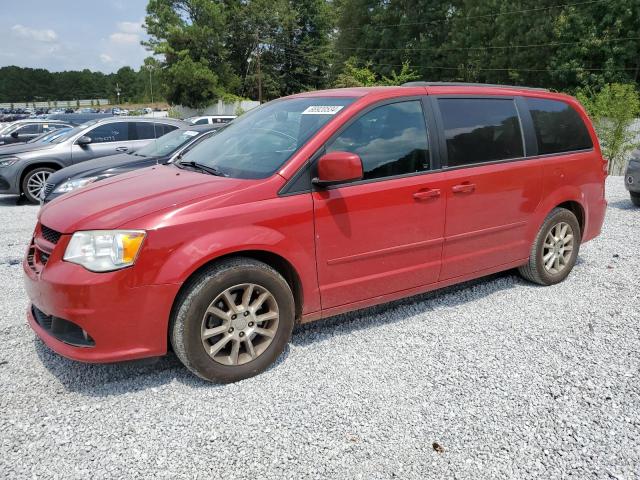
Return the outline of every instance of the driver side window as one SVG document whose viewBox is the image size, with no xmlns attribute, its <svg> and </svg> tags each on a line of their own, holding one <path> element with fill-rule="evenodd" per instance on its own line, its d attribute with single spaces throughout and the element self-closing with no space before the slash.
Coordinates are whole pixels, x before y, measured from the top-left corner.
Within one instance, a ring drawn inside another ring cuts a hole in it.
<svg viewBox="0 0 640 480">
<path fill-rule="evenodd" d="M 327 146 L 326 151 L 344 151 L 358 154 L 362 159 L 364 175 L 363 179 L 372 179 L 426 171 L 430 169 L 430 161 L 427 131 L 421 102 L 417 99 L 380 106 L 362 115 Z"/>
<path fill-rule="evenodd" d="M 130 124 L 126 122 L 115 122 L 113 123 L 107 123 L 96 127 L 87 134 L 92 139 L 92 143 L 124 142 L 129 140 L 129 128 Z"/>
</svg>

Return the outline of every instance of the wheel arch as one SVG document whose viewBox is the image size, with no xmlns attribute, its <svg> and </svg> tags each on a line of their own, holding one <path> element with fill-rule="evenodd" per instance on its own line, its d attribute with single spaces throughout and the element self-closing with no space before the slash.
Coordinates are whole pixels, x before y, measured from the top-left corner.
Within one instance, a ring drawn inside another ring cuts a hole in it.
<svg viewBox="0 0 640 480">
<path fill-rule="evenodd" d="M 45 167 L 52 168 L 55 170 L 61 170 L 65 166 L 56 160 L 49 159 L 49 160 L 38 161 L 29 164 L 24 167 L 20 173 L 18 181 L 18 189 L 22 195 L 22 185 L 23 181 L 27 174 L 35 169 Z"/>
<path fill-rule="evenodd" d="M 584 208 L 580 202 L 574 200 L 570 200 L 559 204 L 553 208 L 563 208 L 568 210 L 572 212 L 576 217 L 580 228 L 580 233 L 582 237 L 585 232 L 585 225 L 586 217 Z"/>
<path fill-rule="evenodd" d="M 285 280 L 291 289 L 294 298 L 296 322 L 300 320 L 302 315 L 304 300 L 304 295 L 302 282 L 299 274 L 291 262 L 279 254 L 269 250 L 261 249 L 247 249 L 228 252 L 206 260 L 194 269 L 185 279 L 174 299 L 171 311 L 172 315 L 184 294 L 185 290 L 189 287 L 190 281 L 212 265 L 221 261 L 232 258 L 247 258 L 259 261 L 269 266 L 278 272 Z"/>
<path fill-rule="evenodd" d="M 531 224 L 528 233 L 528 240 L 533 241 L 548 215 L 552 212 L 554 208 L 564 208 L 570 211 L 577 217 L 580 228 L 581 235 L 583 237 L 588 226 L 587 224 L 588 212 L 585 206 L 586 202 L 585 195 L 578 187 L 572 186 L 567 186 L 559 189 L 546 197 L 537 209 L 534 220 Z"/>
</svg>

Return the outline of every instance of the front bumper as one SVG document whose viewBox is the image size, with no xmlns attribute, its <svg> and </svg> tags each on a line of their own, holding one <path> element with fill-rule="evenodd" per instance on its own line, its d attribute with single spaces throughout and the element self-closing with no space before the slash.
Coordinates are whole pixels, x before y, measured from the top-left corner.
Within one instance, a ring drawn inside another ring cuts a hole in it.
<svg viewBox="0 0 640 480">
<path fill-rule="evenodd" d="M 21 170 L 18 166 L 19 162 L 15 164 L 8 167 L 4 167 L 0 168 L 0 192 L 4 194 L 10 194 L 19 193 L 18 180 L 20 176 Z"/>
<path fill-rule="evenodd" d="M 62 256 L 70 237 L 63 235 L 55 246 L 36 235 L 23 264 L 25 288 L 32 304 L 27 311 L 28 323 L 40 338 L 54 351 L 68 358 L 86 362 L 104 363 L 163 355 L 167 352 L 168 324 L 173 301 L 179 289 L 180 284 L 152 285 L 135 285 L 136 276 L 133 268 L 107 273 L 92 273 L 77 265 L 62 261 Z M 64 342 L 35 320 L 33 307 L 45 315 L 71 322 L 84 331 L 94 344 L 78 346 L 77 342 Z"/>
</svg>

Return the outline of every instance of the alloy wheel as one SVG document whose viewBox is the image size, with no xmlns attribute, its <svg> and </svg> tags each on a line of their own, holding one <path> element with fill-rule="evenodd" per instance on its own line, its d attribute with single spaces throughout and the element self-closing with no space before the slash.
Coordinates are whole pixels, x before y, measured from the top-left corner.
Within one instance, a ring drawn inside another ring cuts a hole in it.
<svg viewBox="0 0 640 480">
<path fill-rule="evenodd" d="M 230 287 L 219 294 L 209 306 L 203 317 L 201 329 L 201 340 L 206 351 L 213 360 L 221 364 L 233 366 L 248 363 L 262 354 L 272 342 L 277 332 L 279 320 L 279 312 L 278 305 L 273 294 L 265 288 L 256 284 L 248 283 Z"/>
<path fill-rule="evenodd" d="M 51 173 L 47 171 L 38 171 L 31 175 L 28 180 L 27 185 L 27 189 L 29 193 L 32 197 L 37 199 L 41 197 L 42 190 L 44 189 L 46 181 Z"/>
<path fill-rule="evenodd" d="M 550 273 L 555 275 L 561 273 L 569 264 L 574 246 L 574 240 L 573 229 L 568 223 L 560 222 L 552 227 L 546 236 L 543 246 L 543 262 L 545 270 Z"/>
</svg>

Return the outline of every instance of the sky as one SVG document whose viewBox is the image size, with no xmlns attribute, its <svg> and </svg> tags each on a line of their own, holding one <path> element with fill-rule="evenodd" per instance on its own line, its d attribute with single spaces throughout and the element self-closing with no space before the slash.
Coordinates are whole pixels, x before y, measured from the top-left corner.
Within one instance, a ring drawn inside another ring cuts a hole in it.
<svg viewBox="0 0 640 480">
<path fill-rule="evenodd" d="M 150 53 L 139 43 L 146 35 L 142 27 L 147 0 L 22 0 L 9 2 L 4 0 L 0 21 L 0 67 L 11 65 L 36 68 L 45 68 L 51 71 L 78 70 L 86 69 L 111 73 L 123 66 L 130 66 L 136 70 Z"/>
</svg>

